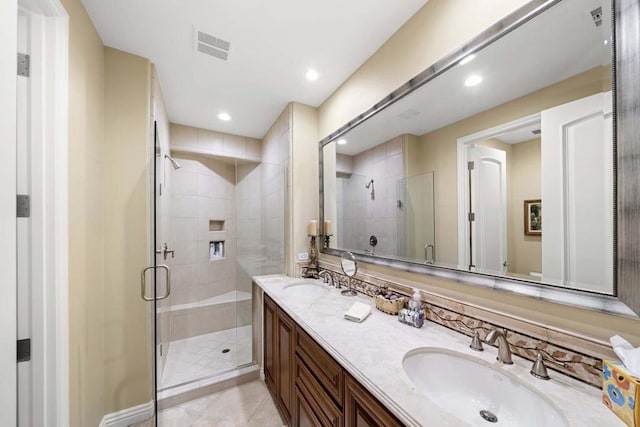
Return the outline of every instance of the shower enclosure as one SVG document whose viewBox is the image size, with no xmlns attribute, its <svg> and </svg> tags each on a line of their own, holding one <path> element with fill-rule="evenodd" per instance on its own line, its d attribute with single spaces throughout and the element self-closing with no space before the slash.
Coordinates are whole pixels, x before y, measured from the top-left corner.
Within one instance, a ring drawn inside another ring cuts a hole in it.
<svg viewBox="0 0 640 427">
<path fill-rule="evenodd" d="M 285 166 L 226 157 L 171 151 L 170 156 L 156 155 L 155 244 L 157 264 L 168 265 L 171 290 L 168 298 L 156 300 L 156 388 L 159 400 L 215 384 L 219 381 L 257 369 L 254 364 L 252 318 L 252 275 L 283 273 L 284 269 L 284 222 Z M 156 295 L 162 295 L 166 285 L 161 271 L 157 269 Z"/>
</svg>

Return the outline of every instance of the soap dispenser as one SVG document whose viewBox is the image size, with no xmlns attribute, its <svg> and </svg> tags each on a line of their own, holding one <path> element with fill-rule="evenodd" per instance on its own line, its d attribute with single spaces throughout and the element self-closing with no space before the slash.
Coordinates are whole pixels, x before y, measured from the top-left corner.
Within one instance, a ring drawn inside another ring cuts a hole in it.
<svg viewBox="0 0 640 427">
<path fill-rule="evenodd" d="M 408 308 L 400 309 L 398 320 L 403 323 L 419 328 L 423 327 L 424 321 L 424 311 L 419 290 L 414 288 L 414 292 L 412 298 L 408 303 Z"/>
</svg>

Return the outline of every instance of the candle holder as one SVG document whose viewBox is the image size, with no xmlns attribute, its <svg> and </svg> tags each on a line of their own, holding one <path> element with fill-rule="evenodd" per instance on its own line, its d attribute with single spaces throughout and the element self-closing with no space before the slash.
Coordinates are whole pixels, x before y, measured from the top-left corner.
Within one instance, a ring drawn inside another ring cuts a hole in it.
<svg viewBox="0 0 640 427">
<path fill-rule="evenodd" d="M 303 278 L 310 278 L 317 279 L 319 278 L 318 271 L 318 253 L 316 239 L 319 235 L 313 235 L 309 234 L 310 240 L 309 263 L 306 269 L 303 274 Z"/>
<path fill-rule="evenodd" d="M 330 246 L 330 238 L 334 235 L 332 234 L 328 234 L 323 236 L 323 249 L 328 249 Z"/>
</svg>

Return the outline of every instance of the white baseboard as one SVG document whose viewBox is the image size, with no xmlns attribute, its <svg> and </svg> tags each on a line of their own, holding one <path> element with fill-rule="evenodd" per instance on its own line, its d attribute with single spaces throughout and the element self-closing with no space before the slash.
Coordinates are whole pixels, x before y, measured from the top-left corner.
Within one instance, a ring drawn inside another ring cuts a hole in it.
<svg viewBox="0 0 640 427">
<path fill-rule="evenodd" d="M 114 413 L 106 414 L 101 421 L 98 427 L 127 427 L 135 423 L 141 422 L 150 419 L 154 414 L 154 401 L 149 401 L 149 402 L 122 410 Z"/>
</svg>

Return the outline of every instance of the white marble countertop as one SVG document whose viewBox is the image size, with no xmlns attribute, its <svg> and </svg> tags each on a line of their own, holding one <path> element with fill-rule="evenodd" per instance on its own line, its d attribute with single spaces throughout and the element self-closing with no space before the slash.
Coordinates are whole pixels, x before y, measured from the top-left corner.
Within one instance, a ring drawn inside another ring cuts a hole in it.
<svg viewBox="0 0 640 427">
<path fill-rule="evenodd" d="M 505 365 L 496 361 L 497 349 L 486 345 L 484 352 L 475 352 L 469 349 L 470 338 L 429 321 L 420 329 L 399 323 L 396 316 L 387 315 L 375 309 L 372 298 L 360 294 L 356 297 L 345 297 L 335 288 L 325 285 L 330 291 L 317 298 L 291 298 L 284 290 L 285 285 L 304 281 L 317 282 L 312 280 L 273 275 L 253 277 L 254 281 L 290 316 L 353 376 L 405 424 L 411 426 L 462 426 L 469 425 L 442 409 L 414 389 L 412 384 L 402 367 L 403 356 L 410 350 L 421 347 L 442 348 L 455 351 L 486 361 L 499 370 L 517 377 L 554 402 L 556 406 L 567 418 L 571 426 L 590 427 L 613 427 L 626 425 L 602 404 L 600 390 L 554 371 L 550 370 L 551 381 L 534 379 L 529 373 L 532 362 L 513 355 L 514 365 Z M 354 323 L 343 318 L 343 314 L 356 300 L 372 305 L 372 314 L 363 323 Z"/>
</svg>

